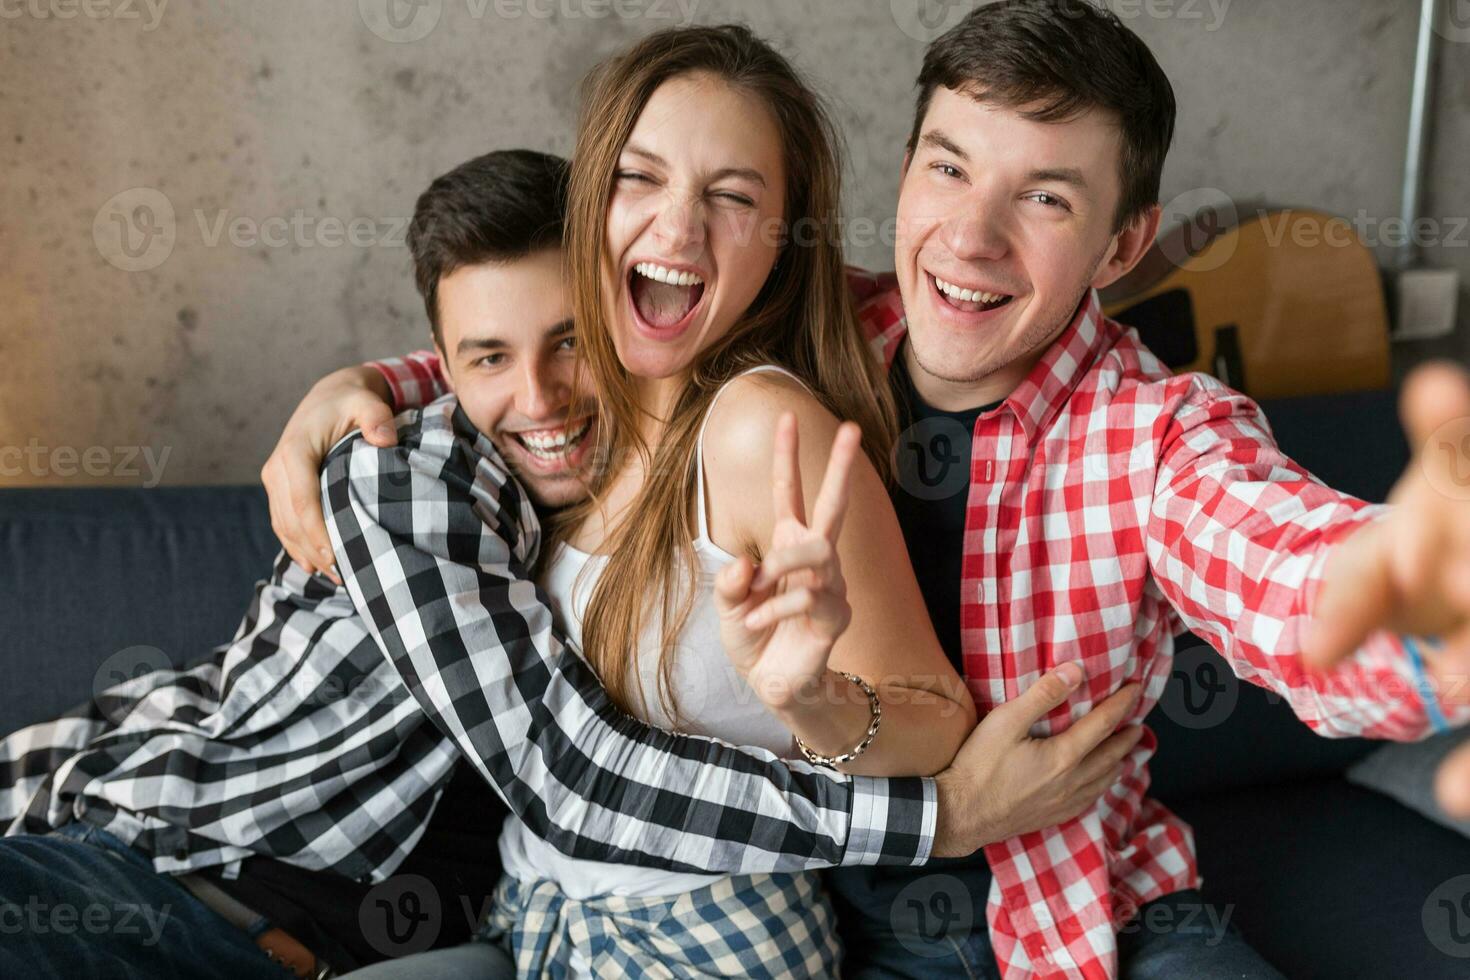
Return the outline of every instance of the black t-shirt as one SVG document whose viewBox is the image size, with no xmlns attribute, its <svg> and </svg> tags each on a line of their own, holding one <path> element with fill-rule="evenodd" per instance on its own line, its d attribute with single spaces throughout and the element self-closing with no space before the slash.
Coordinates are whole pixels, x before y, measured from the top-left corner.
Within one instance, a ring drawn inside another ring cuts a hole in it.
<svg viewBox="0 0 1470 980">
<path fill-rule="evenodd" d="M 1000 403 L 954 412 L 929 407 L 917 392 L 900 355 L 890 374 L 899 411 L 901 433 L 896 447 L 897 475 L 890 494 L 903 533 L 910 559 L 938 639 L 957 672 L 963 676 L 961 641 L 961 582 L 964 554 L 964 539 L 971 479 L 973 429 L 980 416 L 998 407 Z"/>
<path fill-rule="evenodd" d="M 964 535 L 972 473 L 971 444 L 978 417 L 998 407 L 1000 402 L 956 413 L 929 407 L 916 391 L 900 350 L 890 376 L 899 411 L 900 434 L 896 449 L 896 478 L 890 494 L 925 603 L 939 641 L 955 669 L 963 676 L 961 641 L 961 580 L 964 552 Z M 967 892 L 976 925 L 983 925 L 983 912 L 992 876 L 982 851 L 970 857 L 932 860 L 922 868 L 882 867 L 839 868 L 828 872 L 828 884 L 837 905 L 840 926 L 847 935 L 857 935 L 866 920 L 885 928 L 896 928 L 909 917 L 909 908 L 915 899 L 923 904 L 948 903 L 945 907 L 961 908 L 962 896 L 935 897 L 924 885 L 905 893 L 905 887 L 933 875 L 953 876 Z M 953 886 L 947 883 L 936 886 L 939 891 L 949 891 Z"/>
<path fill-rule="evenodd" d="M 293 935 L 340 973 L 359 968 L 419 946 L 419 930 L 438 930 L 430 948 L 443 948 L 468 941 L 488 907 L 502 871 L 498 848 L 499 829 L 508 809 L 477 771 L 462 762 L 456 766 L 421 839 L 394 874 L 369 901 L 373 886 L 330 872 L 310 870 L 269 858 L 255 857 L 243 860 L 237 880 L 224 880 L 211 872 L 211 880 L 227 893 Z"/>
</svg>

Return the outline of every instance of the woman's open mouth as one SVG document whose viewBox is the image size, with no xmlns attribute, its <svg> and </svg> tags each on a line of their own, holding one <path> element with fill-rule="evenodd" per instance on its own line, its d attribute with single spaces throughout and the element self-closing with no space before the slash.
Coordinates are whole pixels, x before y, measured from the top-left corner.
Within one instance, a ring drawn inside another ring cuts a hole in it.
<svg viewBox="0 0 1470 980">
<path fill-rule="evenodd" d="M 976 313 L 997 310 L 1009 304 L 1014 297 L 1008 294 L 967 289 L 956 285 L 929 274 L 932 285 L 941 302 L 962 313 Z"/>
<path fill-rule="evenodd" d="M 637 262 L 628 273 L 628 288 L 635 317 L 642 331 L 656 339 L 669 340 L 680 335 L 691 323 L 705 293 L 704 277 L 692 271 L 675 269 L 655 262 Z"/>
</svg>

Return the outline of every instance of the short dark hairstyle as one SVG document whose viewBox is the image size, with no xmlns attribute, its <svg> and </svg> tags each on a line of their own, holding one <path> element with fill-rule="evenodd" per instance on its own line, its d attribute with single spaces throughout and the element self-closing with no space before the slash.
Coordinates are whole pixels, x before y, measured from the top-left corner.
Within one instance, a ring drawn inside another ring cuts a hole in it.
<svg viewBox="0 0 1470 980">
<path fill-rule="evenodd" d="M 481 263 L 511 261 L 544 249 L 560 246 L 564 230 L 569 172 L 569 161 L 557 156 L 525 149 L 494 151 L 472 159 L 435 179 L 419 197 L 406 237 L 413 260 L 416 285 L 424 301 L 436 344 L 442 342 L 437 296 L 440 279 L 462 267 Z"/>
<path fill-rule="evenodd" d="M 1120 122 L 1122 139 L 1120 169 L 1122 196 L 1114 217 L 1116 231 L 1158 202 L 1163 166 L 1174 133 L 1176 104 L 1173 87 L 1146 44 L 1113 13 L 1086 0 L 1003 0 L 978 7 L 928 47 L 918 81 L 919 94 L 908 150 L 914 152 L 934 91 L 943 86 L 990 104 L 1024 111 L 1027 117 L 1044 122 L 1065 121 L 1096 107 L 1115 114 Z"/>
</svg>

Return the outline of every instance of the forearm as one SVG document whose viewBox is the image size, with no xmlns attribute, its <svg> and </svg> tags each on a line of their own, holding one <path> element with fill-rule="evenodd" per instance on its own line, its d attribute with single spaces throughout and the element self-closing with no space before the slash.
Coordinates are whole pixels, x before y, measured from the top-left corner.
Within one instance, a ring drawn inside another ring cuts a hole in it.
<svg viewBox="0 0 1470 980">
<path fill-rule="evenodd" d="M 894 684 L 874 685 L 881 708 L 881 722 L 874 738 L 858 757 L 839 766 L 840 771 L 857 775 L 890 776 L 934 775 L 948 765 L 972 726 L 971 717 L 959 703 L 930 691 Z M 829 670 L 813 688 L 776 699 L 770 710 L 814 752 L 832 758 L 850 751 L 864 739 L 873 716 L 869 700 L 862 688 L 837 671 Z"/>
<path fill-rule="evenodd" d="M 1388 633 L 1373 634 L 1356 654 L 1328 673 L 1309 671 L 1302 656 L 1305 638 L 1313 623 L 1315 599 L 1335 549 L 1388 512 L 1323 486 L 1281 453 L 1248 405 L 1210 401 L 1190 414 L 1202 420 L 1184 425 L 1164 454 L 1149 527 L 1148 559 L 1155 580 L 1184 623 L 1225 657 L 1240 677 L 1279 693 L 1307 725 L 1325 736 L 1413 740 L 1430 732 L 1430 715 L 1418 691 L 1400 639 Z"/>
<path fill-rule="evenodd" d="M 329 459 L 324 485 L 333 543 L 350 592 L 379 644 L 425 712 L 533 831 L 569 855 L 596 860 L 721 873 L 794 870 L 848 863 L 911 863 L 927 859 L 934 823 L 933 784 L 919 779 L 874 783 L 784 762 L 769 753 L 653 730 L 618 711 L 581 658 L 561 641 L 544 598 L 524 576 L 527 542 L 508 528 L 510 543 L 486 529 L 476 545 L 455 539 L 456 561 L 431 552 L 453 537 L 439 530 L 394 524 L 415 514 L 403 501 L 443 499 L 447 482 L 455 511 L 441 524 L 467 534 L 491 513 L 515 513 L 516 504 L 482 495 L 495 481 L 484 474 L 448 472 L 470 453 L 385 479 L 394 452 L 359 445 L 342 447 Z M 395 487 L 397 504 L 383 508 L 370 499 L 385 484 Z M 353 452 L 375 454 L 359 459 L 360 475 L 350 473 Z"/>
<path fill-rule="evenodd" d="M 1374 637 L 1358 653 L 1326 674 L 1308 670 L 1302 658 L 1303 638 L 1311 627 L 1313 599 L 1333 543 L 1373 518 L 1371 509 L 1350 513 L 1345 511 L 1324 526 L 1297 533 L 1279 530 L 1269 548 L 1255 541 L 1235 552 L 1254 556 L 1254 561 L 1233 566 L 1217 561 L 1212 567 L 1225 575 L 1207 589 L 1184 582 L 1160 581 L 1164 591 L 1187 626 L 1220 653 L 1239 677 L 1280 695 L 1304 723 L 1323 736 L 1412 740 L 1428 733 L 1428 716 L 1407 672 L 1395 640 L 1387 635 Z M 1182 540 L 1172 551 L 1193 565 L 1209 559 Z M 1155 563 L 1155 567 L 1182 568 L 1183 563 Z"/>
</svg>

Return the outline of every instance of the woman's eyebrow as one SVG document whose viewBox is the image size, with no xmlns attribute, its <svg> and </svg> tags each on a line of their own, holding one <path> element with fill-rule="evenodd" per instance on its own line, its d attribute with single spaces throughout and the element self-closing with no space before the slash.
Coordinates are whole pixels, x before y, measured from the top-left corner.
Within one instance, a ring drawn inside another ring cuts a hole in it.
<svg viewBox="0 0 1470 980">
<path fill-rule="evenodd" d="M 751 168 L 722 168 L 711 174 L 709 178 L 712 181 L 733 177 L 747 180 L 765 187 L 767 182 L 764 177 L 758 170 Z"/>
<path fill-rule="evenodd" d="M 728 167 L 718 169 L 705 178 L 710 181 L 714 181 L 732 177 L 748 180 L 763 187 L 767 187 L 767 182 L 763 174 L 757 169 L 745 167 Z M 625 152 L 644 159 L 658 166 L 668 168 L 668 163 L 664 158 L 650 150 L 630 142 L 623 147 Z"/>
<path fill-rule="evenodd" d="M 631 154 L 642 157 L 654 163 L 661 165 L 665 165 L 666 161 L 659 155 L 636 144 L 630 142 L 625 144 L 624 151 Z"/>
</svg>

